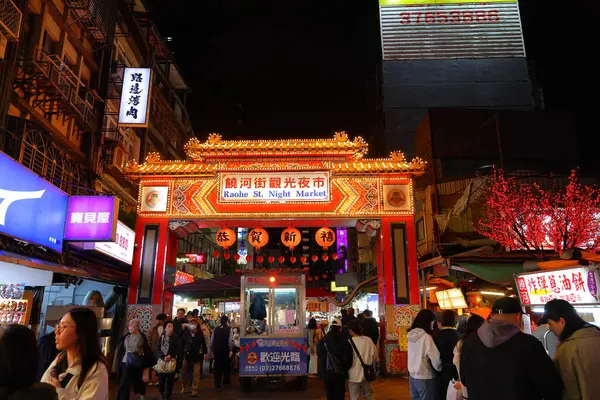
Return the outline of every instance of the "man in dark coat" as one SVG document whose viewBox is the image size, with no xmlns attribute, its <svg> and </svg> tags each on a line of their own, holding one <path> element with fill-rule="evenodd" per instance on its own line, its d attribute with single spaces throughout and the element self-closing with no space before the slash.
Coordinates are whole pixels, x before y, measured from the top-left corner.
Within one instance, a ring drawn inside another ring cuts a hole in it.
<svg viewBox="0 0 600 400">
<path fill-rule="evenodd" d="M 222 316 L 220 324 L 213 332 L 211 340 L 211 349 L 214 359 L 214 384 L 216 389 L 220 390 L 224 386 L 229 386 L 231 383 L 231 360 L 234 343 L 233 338 L 233 331 L 228 324 L 229 320 L 227 316 Z"/>
<path fill-rule="evenodd" d="M 56 336 L 54 331 L 50 333 L 42 336 L 38 341 L 38 347 L 40 356 L 38 364 L 38 374 L 37 378 L 39 381 L 47 369 L 54 360 L 59 353 L 56 347 L 55 340 Z"/>
<path fill-rule="evenodd" d="M 346 381 L 348 377 L 348 372 L 352 366 L 353 360 L 353 351 L 351 346 L 343 332 L 341 320 L 335 318 L 332 323 L 329 331 L 325 337 L 317 345 L 318 367 L 318 375 L 320 379 L 325 381 L 326 395 L 327 400 L 345 400 Z M 328 353 L 331 353 L 335 359 L 339 360 L 339 365 L 342 369 L 336 373 L 332 371 L 328 371 L 327 364 Z"/>
<path fill-rule="evenodd" d="M 184 324 L 187 324 L 187 319 L 185 313 L 185 309 L 181 308 L 176 311 L 178 312 L 177 313 L 176 318 L 173 319 L 174 329 L 175 332 L 180 338 L 182 333 Z"/>
<path fill-rule="evenodd" d="M 362 322 L 363 331 L 364 335 L 370 338 L 376 346 L 378 345 L 379 337 L 380 336 L 378 323 L 374 317 L 373 319 L 373 314 L 371 310 L 365 310 L 363 314 L 364 314 L 364 318 Z"/>
<path fill-rule="evenodd" d="M 561 379 L 552 361 L 539 341 L 533 336 L 521 332 L 522 318 L 522 309 L 517 298 L 503 297 L 496 300 L 492 308 L 491 319 L 478 329 L 477 333 L 470 335 L 463 341 L 460 364 L 460 379 L 468 391 L 469 399 L 474 400 L 548 400 L 561 399 L 562 387 Z"/>
</svg>

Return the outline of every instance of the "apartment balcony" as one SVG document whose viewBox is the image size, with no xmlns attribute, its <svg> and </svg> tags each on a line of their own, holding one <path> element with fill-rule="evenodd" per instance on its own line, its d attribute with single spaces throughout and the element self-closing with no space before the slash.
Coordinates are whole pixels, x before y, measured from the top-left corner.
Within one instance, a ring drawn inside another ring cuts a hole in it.
<svg viewBox="0 0 600 400">
<path fill-rule="evenodd" d="M 33 99 L 32 106 L 43 111 L 46 117 L 60 114 L 66 120 L 74 118 L 77 128 L 81 131 L 95 131 L 97 119 L 95 107 L 95 101 L 103 101 L 94 90 L 90 90 L 70 69 L 58 56 L 47 54 L 41 47 L 35 47 L 32 58 L 23 61 L 15 82 L 15 87 L 23 91 L 25 95 L 29 96 Z"/>
<path fill-rule="evenodd" d="M 22 17 L 22 14 L 18 7 L 10 0 L 0 0 L 0 31 L 9 41 L 18 40 L 20 33 Z"/>
<path fill-rule="evenodd" d="M 177 117 L 173 109 L 160 90 L 154 90 L 152 94 L 152 99 L 150 117 L 151 126 L 164 138 L 166 142 L 175 148 L 180 149 L 189 136 L 188 130 L 184 126 Z"/>
<path fill-rule="evenodd" d="M 108 29 L 111 11 L 111 5 L 113 2 L 106 0 L 64 0 L 65 6 L 71 9 L 76 18 L 75 22 L 79 24 L 86 32 L 86 36 L 91 37 L 97 42 L 105 42 L 108 37 Z"/>
</svg>

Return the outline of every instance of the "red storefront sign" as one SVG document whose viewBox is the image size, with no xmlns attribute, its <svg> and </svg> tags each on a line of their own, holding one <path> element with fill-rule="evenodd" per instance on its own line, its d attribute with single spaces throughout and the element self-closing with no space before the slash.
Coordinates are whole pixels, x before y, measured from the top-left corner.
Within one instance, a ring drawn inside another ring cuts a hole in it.
<svg viewBox="0 0 600 400">
<path fill-rule="evenodd" d="M 526 274 L 518 275 L 516 279 L 517 287 L 522 305 L 543 305 L 549 301 L 555 299 L 562 299 L 574 304 L 595 304 L 600 303 L 598 300 L 598 288 L 597 284 L 599 279 L 598 270 L 592 268 L 583 267 L 577 268 Z"/>
<path fill-rule="evenodd" d="M 277 275 L 275 274 L 271 276 L 249 276 L 247 279 L 247 283 L 253 285 L 279 285 L 283 284 L 290 285 L 301 285 L 301 276 L 295 276 Z"/>
</svg>

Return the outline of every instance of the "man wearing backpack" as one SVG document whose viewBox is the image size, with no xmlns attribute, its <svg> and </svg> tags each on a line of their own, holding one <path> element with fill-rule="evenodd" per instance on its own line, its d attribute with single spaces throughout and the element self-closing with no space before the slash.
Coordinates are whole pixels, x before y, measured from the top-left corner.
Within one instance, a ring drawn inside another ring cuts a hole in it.
<svg viewBox="0 0 600 400">
<path fill-rule="evenodd" d="M 352 366 L 349 372 L 349 389 L 351 400 L 359 400 L 361 392 L 366 400 L 373 400 L 373 390 L 370 382 L 374 377 L 374 373 L 370 376 L 365 376 L 365 369 L 372 368 L 373 363 L 377 358 L 377 350 L 371 338 L 362 335 L 362 328 L 359 320 L 353 320 L 348 323 L 348 328 L 350 336 L 350 343 L 353 349 L 353 361 Z"/>
</svg>

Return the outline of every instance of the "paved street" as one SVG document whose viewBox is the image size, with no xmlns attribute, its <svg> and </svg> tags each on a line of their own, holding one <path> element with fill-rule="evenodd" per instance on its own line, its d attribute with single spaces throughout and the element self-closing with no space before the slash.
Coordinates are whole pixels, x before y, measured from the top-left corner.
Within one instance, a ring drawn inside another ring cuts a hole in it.
<svg viewBox="0 0 600 400">
<path fill-rule="evenodd" d="M 276 389 L 258 388 L 254 391 L 250 393 L 241 393 L 236 376 L 233 380 L 233 387 L 217 393 L 212 386 L 212 381 L 211 377 L 205 377 L 202 381 L 200 399 L 205 400 L 209 400 L 264 399 L 268 396 L 281 394 L 287 400 L 325 400 L 323 382 L 317 379 L 310 379 L 308 389 L 304 392 L 298 391 L 291 387 L 280 389 Z M 386 379 L 379 379 L 374 383 L 375 397 L 378 400 L 395 400 L 410 399 L 408 384 L 408 380 L 401 378 L 390 378 Z M 150 388 L 147 393 L 146 400 L 159 400 L 159 395 L 156 388 Z M 192 399 L 191 395 L 179 395 L 180 385 L 175 384 L 177 390 L 174 394 L 173 399 Z M 111 381 L 111 399 L 116 399 L 116 381 Z M 131 400 L 138 400 L 135 397 Z M 348 393 L 346 398 L 349 399 Z"/>
</svg>

